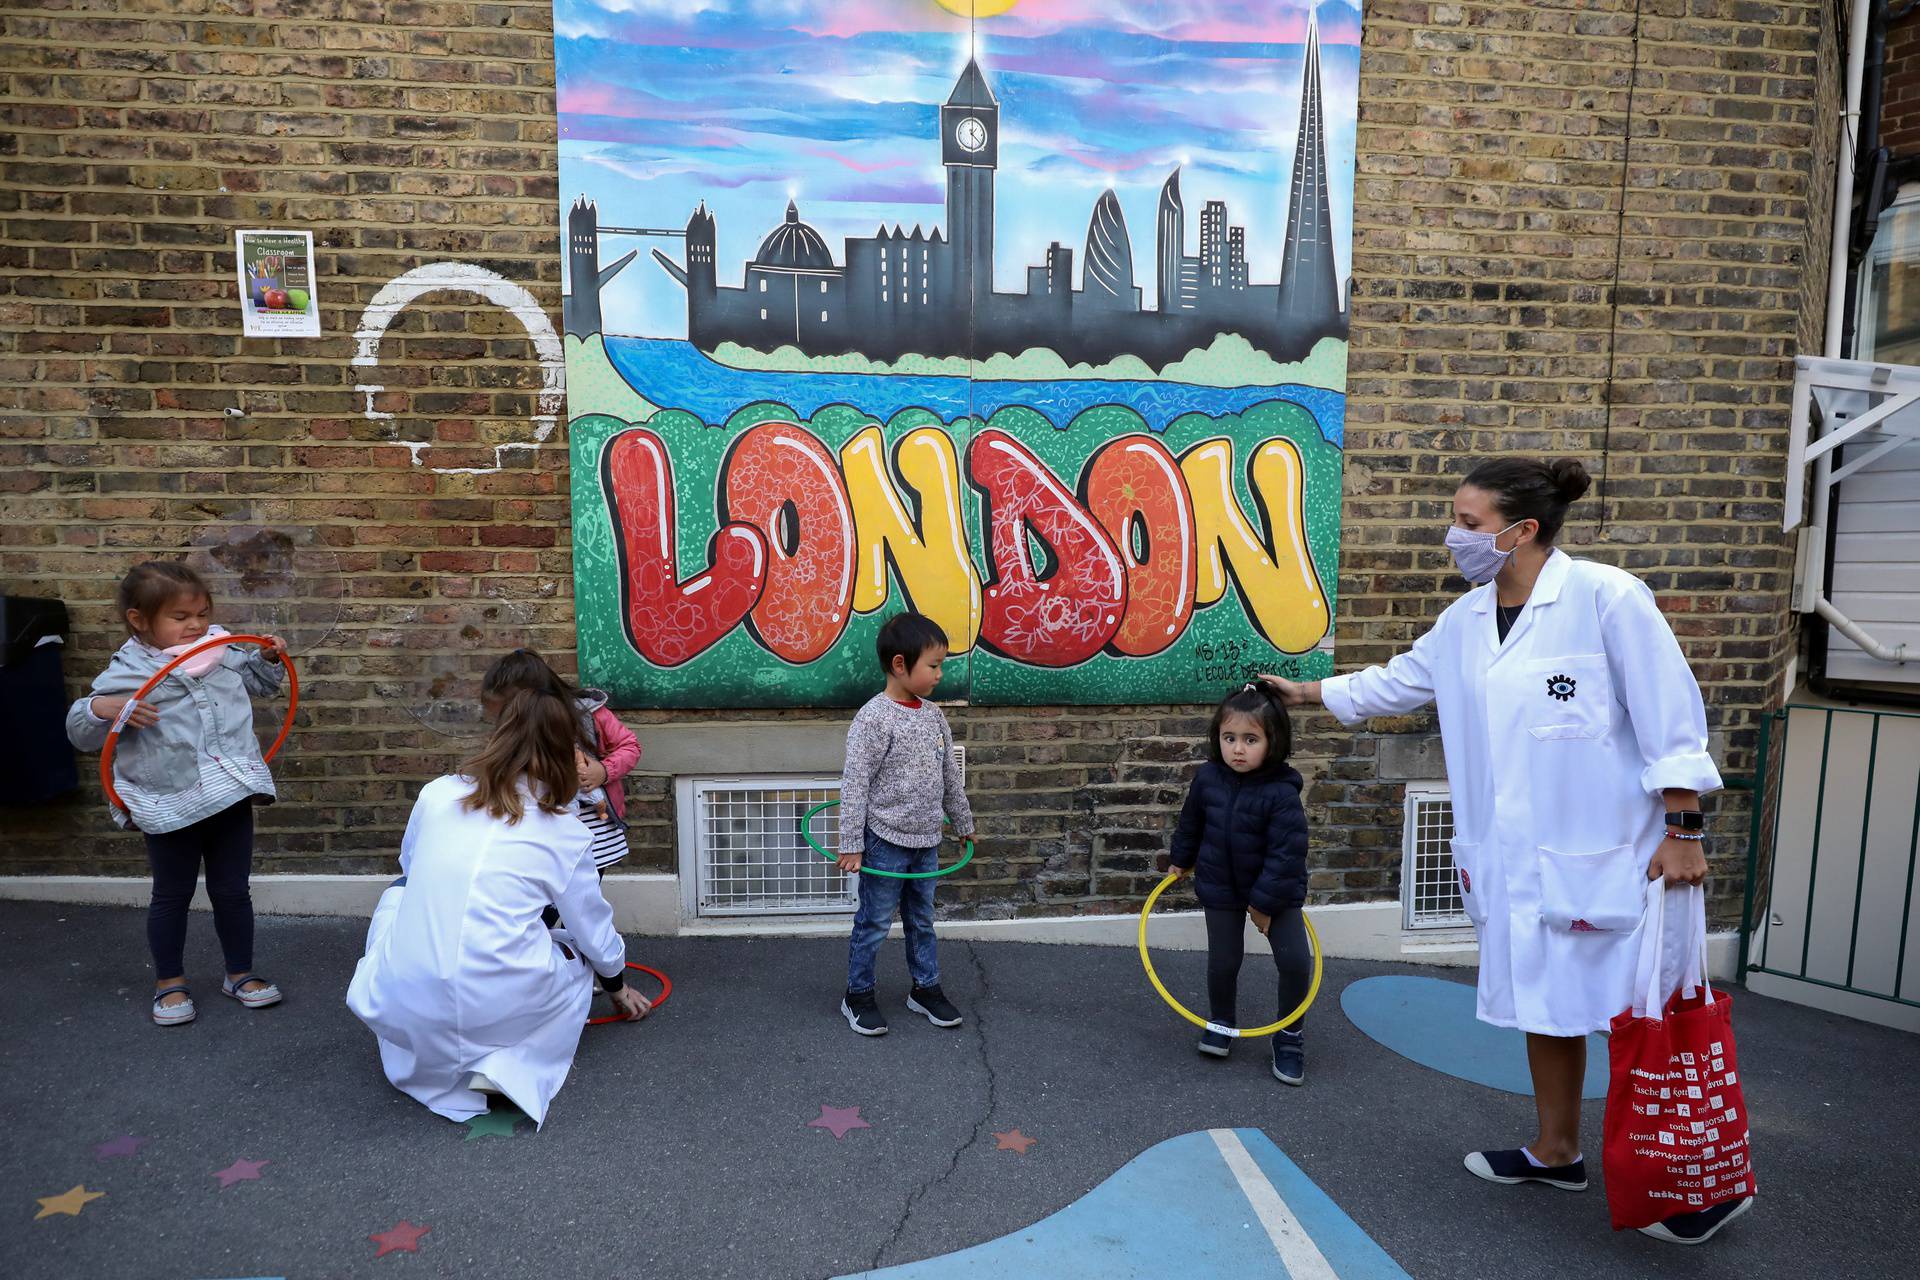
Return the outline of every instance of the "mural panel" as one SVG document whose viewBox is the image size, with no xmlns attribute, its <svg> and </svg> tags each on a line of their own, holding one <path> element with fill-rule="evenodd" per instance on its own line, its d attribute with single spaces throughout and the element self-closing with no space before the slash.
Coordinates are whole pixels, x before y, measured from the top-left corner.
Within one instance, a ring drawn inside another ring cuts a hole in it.
<svg viewBox="0 0 1920 1280">
<path fill-rule="evenodd" d="M 1337 565 L 1358 6 L 1290 0 L 1177 0 L 1099 5 L 1041 0 L 555 0 L 566 264 L 565 320 L 581 673 L 627 706 L 854 705 L 874 690 L 873 636 L 887 615 L 910 606 L 939 620 L 955 644 L 941 695 L 1004 704 L 1206 701 L 1256 669 L 1328 674 Z"/>
</svg>

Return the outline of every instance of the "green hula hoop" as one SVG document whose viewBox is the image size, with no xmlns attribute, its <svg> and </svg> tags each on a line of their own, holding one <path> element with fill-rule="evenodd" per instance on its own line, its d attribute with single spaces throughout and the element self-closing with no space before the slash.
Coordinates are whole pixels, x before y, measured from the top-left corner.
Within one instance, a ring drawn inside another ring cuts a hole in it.
<svg viewBox="0 0 1920 1280">
<path fill-rule="evenodd" d="M 944 876 L 965 866 L 972 860 L 975 850 L 973 838 L 964 841 L 964 856 L 958 861 L 930 872 L 899 872 L 877 869 L 863 864 L 860 871 L 865 874 L 906 880 L 929 879 Z M 823 848 L 813 837 L 810 824 L 814 815 L 841 802 L 836 799 L 824 802 L 808 810 L 800 819 L 799 830 L 807 845 L 824 859 L 837 862 L 838 855 Z"/>
</svg>

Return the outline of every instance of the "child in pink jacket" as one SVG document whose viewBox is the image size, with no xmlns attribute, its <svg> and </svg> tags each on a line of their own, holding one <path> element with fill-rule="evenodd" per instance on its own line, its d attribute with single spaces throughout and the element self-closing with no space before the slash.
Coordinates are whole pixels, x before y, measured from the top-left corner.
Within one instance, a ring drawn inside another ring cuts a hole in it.
<svg viewBox="0 0 1920 1280">
<path fill-rule="evenodd" d="M 625 796 L 621 781 L 640 759 L 641 747 L 633 733 L 606 707 L 607 695 L 595 689 L 576 689 L 565 681 L 534 651 L 521 647 L 497 659 L 483 676 L 482 699 L 490 719 L 507 694 L 522 688 L 551 693 L 569 701 L 577 708 L 580 728 L 576 759 L 580 789 L 576 804 L 576 814 L 593 835 L 592 856 L 601 875 L 628 854 L 625 820 Z"/>
</svg>

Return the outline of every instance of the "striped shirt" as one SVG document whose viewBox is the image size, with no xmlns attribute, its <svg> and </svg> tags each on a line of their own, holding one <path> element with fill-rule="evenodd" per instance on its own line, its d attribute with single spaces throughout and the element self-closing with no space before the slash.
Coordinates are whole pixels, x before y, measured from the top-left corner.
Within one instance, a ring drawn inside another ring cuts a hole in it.
<svg viewBox="0 0 1920 1280">
<path fill-rule="evenodd" d="M 588 791 L 582 791 L 576 803 L 578 817 L 592 835 L 591 855 L 597 869 L 602 871 L 623 859 L 629 851 L 626 830 L 623 822 L 613 813 L 604 798 L 605 792 L 598 787 Z"/>
</svg>

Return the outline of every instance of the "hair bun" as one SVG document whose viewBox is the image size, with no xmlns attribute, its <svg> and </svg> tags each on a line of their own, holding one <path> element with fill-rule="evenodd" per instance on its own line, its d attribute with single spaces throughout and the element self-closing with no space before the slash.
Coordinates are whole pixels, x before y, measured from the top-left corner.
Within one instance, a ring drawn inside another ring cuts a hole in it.
<svg viewBox="0 0 1920 1280">
<path fill-rule="evenodd" d="M 1572 503 L 1588 492 L 1592 482 L 1587 470 L 1581 460 L 1563 457 L 1548 464 L 1548 471 L 1559 499 L 1564 503 Z"/>
</svg>

